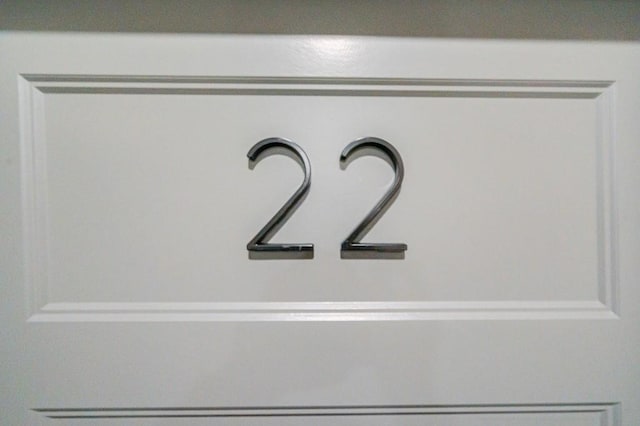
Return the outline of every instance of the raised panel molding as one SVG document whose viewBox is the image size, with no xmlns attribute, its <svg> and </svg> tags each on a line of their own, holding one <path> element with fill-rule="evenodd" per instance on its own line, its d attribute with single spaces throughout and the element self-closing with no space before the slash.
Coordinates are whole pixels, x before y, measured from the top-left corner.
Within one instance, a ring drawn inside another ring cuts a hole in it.
<svg viewBox="0 0 640 426">
<path fill-rule="evenodd" d="M 32 410 L 49 419 L 70 421 L 76 419 L 111 421 L 115 424 L 120 424 L 123 419 L 169 419 L 173 421 L 203 418 L 228 422 L 236 419 L 242 420 L 242 424 L 264 424 L 268 421 L 272 421 L 276 424 L 285 420 L 291 421 L 308 422 L 311 417 L 314 424 L 332 424 L 352 418 L 372 417 L 372 419 L 391 418 L 401 419 L 414 418 L 434 421 L 440 416 L 442 423 L 437 424 L 449 424 L 448 419 L 457 425 L 459 421 L 472 421 L 468 424 L 507 424 L 511 425 L 528 424 L 566 424 L 565 419 L 573 424 L 608 426 L 621 426 L 620 403 L 579 403 L 575 404 L 553 403 L 551 404 L 480 404 L 446 405 L 315 406 L 287 407 L 170 407 L 74 408 L 37 408 Z"/>
<path fill-rule="evenodd" d="M 23 220 L 25 232 L 25 261 L 29 321 L 309 321 L 375 320 L 528 319 L 607 319 L 618 318 L 615 199 L 613 158 L 614 122 L 612 107 L 615 83 L 608 81 L 372 79 L 334 78 L 269 78 L 149 76 L 49 75 L 22 75 L 19 79 L 22 165 Z M 597 179 L 598 255 L 597 300 L 460 301 L 346 302 L 310 302 L 128 303 L 77 302 L 51 303 L 49 296 L 48 262 L 49 244 L 46 160 L 47 138 L 44 126 L 44 104 L 47 94 L 175 94 L 280 96 L 317 95 L 334 96 L 500 98 L 586 99 L 597 103 Z M 91 417 L 99 411 L 70 410 Z M 54 418 L 56 411 L 38 410 Z M 216 410 L 206 409 L 207 416 L 215 417 Z"/>
</svg>

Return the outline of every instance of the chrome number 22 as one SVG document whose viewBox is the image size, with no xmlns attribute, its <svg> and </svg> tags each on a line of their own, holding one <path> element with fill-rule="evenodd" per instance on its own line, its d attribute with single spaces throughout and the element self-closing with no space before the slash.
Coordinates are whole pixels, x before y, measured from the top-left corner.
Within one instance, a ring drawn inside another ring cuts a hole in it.
<svg viewBox="0 0 640 426">
<path fill-rule="evenodd" d="M 349 144 L 343 151 L 340 157 L 341 164 L 345 167 L 352 161 L 363 155 L 381 155 L 390 162 L 395 172 L 394 180 L 391 186 L 379 201 L 341 244 L 341 259 L 403 259 L 408 246 L 404 243 L 366 243 L 360 241 L 384 214 L 399 194 L 404 176 L 404 166 L 399 152 L 388 142 L 382 139 L 373 137 L 365 137 Z M 314 244 L 282 244 L 268 243 L 269 239 L 279 230 L 303 201 L 309 191 L 311 183 L 311 167 L 308 157 L 302 148 L 289 140 L 274 137 L 262 140 L 253 146 L 247 154 L 251 167 L 258 163 L 267 153 L 288 155 L 301 164 L 304 172 L 303 182 L 297 190 L 281 208 L 249 242 L 247 247 L 250 259 L 313 259 Z"/>
</svg>

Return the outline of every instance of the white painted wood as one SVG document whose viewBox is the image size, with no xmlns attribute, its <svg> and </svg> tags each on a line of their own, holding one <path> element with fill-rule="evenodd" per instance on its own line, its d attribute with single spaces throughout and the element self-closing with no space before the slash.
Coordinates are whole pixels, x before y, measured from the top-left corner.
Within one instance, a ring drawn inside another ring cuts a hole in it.
<svg viewBox="0 0 640 426">
<path fill-rule="evenodd" d="M 2 339 L 2 421 L 7 424 L 299 424 L 467 424 L 632 425 L 640 422 L 639 312 L 640 205 L 639 82 L 640 50 L 638 44 L 469 41 L 320 37 L 228 37 L 14 34 L 0 38 L 2 245 Z M 393 173 L 385 162 L 363 157 L 341 171 L 337 158 L 345 145 L 361 136 L 379 136 L 396 145 L 405 160 L 406 178 L 399 198 L 365 240 L 408 243 L 405 260 L 340 260 L 339 244 L 386 189 Z M 314 260 L 248 260 L 245 244 L 300 183 L 300 168 L 287 157 L 270 157 L 250 171 L 245 154 L 256 141 L 271 136 L 289 137 L 303 147 L 312 161 L 312 192 L 273 241 L 315 243 Z"/>
</svg>

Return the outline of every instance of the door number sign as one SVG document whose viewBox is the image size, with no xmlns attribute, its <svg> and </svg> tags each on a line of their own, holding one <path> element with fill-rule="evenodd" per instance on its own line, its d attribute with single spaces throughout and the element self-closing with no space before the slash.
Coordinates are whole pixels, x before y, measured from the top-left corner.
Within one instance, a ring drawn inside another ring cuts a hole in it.
<svg viewBox="0 0 640 426">
<path fill-rule="evenodd" d="M 311 168 L 309 158 L 303 149 L 294 142 L 281 138 L 274 137 L 265 139 L 255 144 L 247 154 L 251 168 L 268 155 L 279 154 L 289 156 L 301 164 L 305 175 L 302 184 L 257 234 L 246 244 L 250 259 L 313 259 L 314 245 L 310 243 L 272 243 L 268 242 L 303 202 L 311 187 Z M 345 168 L 352 161 L 364 155 L 382 155 L 390 161 L 395 173 L 392 185 L 377 203 L 341 244 L 341 259 L 402 259 L 407 248 L 406 243 L 366 243 L 360 241 L 384 214 L 399 194 L 404 176 L 404 166 L 399 152 L 387 141 L 374 137 L 366 137 L 354 141 L 345 147 L 340 156 L 340 162 Z"/>
</svg>

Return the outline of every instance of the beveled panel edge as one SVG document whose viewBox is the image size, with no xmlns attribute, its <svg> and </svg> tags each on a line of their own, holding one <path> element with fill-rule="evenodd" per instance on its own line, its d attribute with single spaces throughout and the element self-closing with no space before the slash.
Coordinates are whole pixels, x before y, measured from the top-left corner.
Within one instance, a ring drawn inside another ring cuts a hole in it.
<svg viewBox="0 0 640 426">
<path fill-rule="evenodd" d="M 311 77 L 273 77 L 195 76 L 135 76 L 31 74 L 21 76 L 43 93 L 104 94 L 149 94 L 234 95 L 325 96 L 424 97 L 539 98 L 554 98 L 565 99 L 576 98 L 593 99 L 601 95 L 614 82 L 608 81 L 539 80 L 428 79 Z"/>
<path fill-rule="evenodd" d="M 235 322 L 294 321 L 397 321 L 435 320 L 546 320 L 569 319 L 619 319 L 607 306 L 597 301 L 462 301 L 406 302 L 364 302 L 236 302 L 202 303 L 193 302 L 181 303 L 49 303 L 31 316 L 28 322 L 182 322 L 231 321 Z"/>
<path fill-rule="evenodd" d="M 31 313 L 35 312 L 48 301 L 48 245 L 48 216 L 47 211 L 48 199 L 46 191 L 47 186 L 46 159 L 46 138 L 44 132 L 44 94 L 36 89 L 30 81 L 18 75 L 18 92 L 20 129 L 21 183 L 24 270 L 27 311 Z"/>
<path fill-rule="evenodd" d="M 288 417 L 349 416 L 402 416 L 406 415 L 421 416 L 446 415 L 518 414 L 591 413 L 601 426 L 617 426 L 621 425 L 620 414 L 620 403 L 615 402 L 599 403 L 497 404 L 409 405 L 300 406 L 196 407 L 133 407 L 37 408 L 31 409 L 49 419 L 92 419 L 159 418 L 231 418 Z"/>
<path fill-rule="evenodd" d="M 499 319 L 618 319 L 619 315 L 617 273 L 614 163 L 615 114 L 614 110 L 615 82 L 600 80 L 519 80 L 363 78 L 236 77 L 230 76 L 124 76 L 53 74 L 23 74 L 18 76 L 20 110 L 22 191 L 27 315 L 30 322 L 54 321 L 169 321 L 368 320 Z M 256 305 L 243 303 L 210 304 L 204 312 L 195 305 L 185 310 L 172 308 L 185 303 L 151 304 L 140 312 L 138 303 L 48 303 L 48 242 L 46 178 L 46 136 L 44 132 L 44 98 L 46 93 L 126 93 L 198 94 L 367 96 L 472 97 L 492 98 L 501 97 L 569 99 L 595 99 L 598 110 L 597 202 L 598 214 L 598 296 L 596 301 L 480 301 L 475 308 L 463 301 L 431 302 L 406 302 L 420 307 L 408 309 L 399 306 L 405 302 L 385 302 L 386 308 L 371 308 L 367 301 L 344 302 L 360 308 L 344 311 L 340 308 L 319 310 L 307 308 L 315 302 L 274 303 L 288 308 L 273 310 L 269 301 L 248 310 L 238 305 Z M 160 312 L 152 306 L 165 305 L 165 310 Z M 447 304 L 449 309 L 440 309 L 441 303 Z"/>
<path fill-rule="evenodd" d="M 616 138 L 615 113 L 615 101 L 616 85 L 614 83 L 596 99 L 597 111 L 597 154 L 596 159 L 597 185 L 596 192 L 597 196 L 598 246 L 598 297 L 600 301 L 618 315 L 620 315 L 617 246 L 617 213 L 615 177 L 616 173 L 615 162 L 615 142 Z"/>
</svg>

